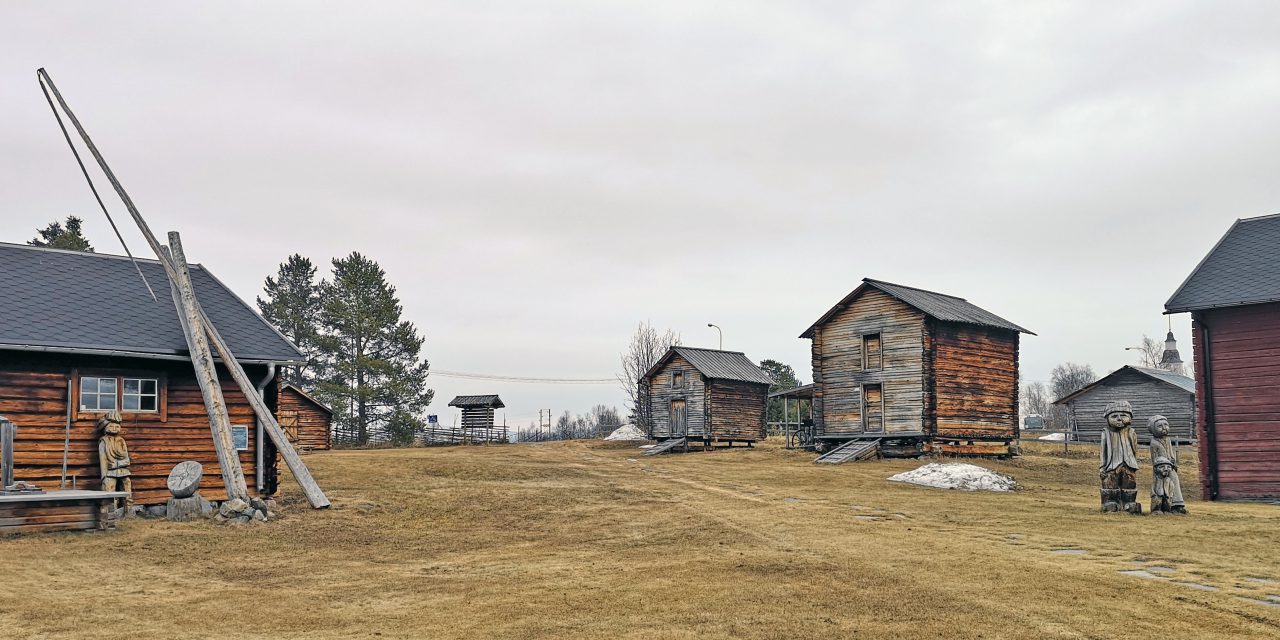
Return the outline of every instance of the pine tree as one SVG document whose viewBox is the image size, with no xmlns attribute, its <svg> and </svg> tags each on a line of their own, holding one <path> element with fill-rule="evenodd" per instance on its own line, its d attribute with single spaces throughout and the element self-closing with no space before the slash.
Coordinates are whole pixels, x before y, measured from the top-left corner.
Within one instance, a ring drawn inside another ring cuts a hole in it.
<svg viewBox="0 0 1280 640">
<path fill-rule="evenodd" d="M 425 427 L 419 413 L 431 402 L 434 392 L 426 387 L 429 363 L 421 357 L 422 339 L 413 324 L 401 319 L 402 309 L 393 286 L 387 283 L 383 269 L 375 262 L 356 252 L 345 258 L 334 260 L 332 280 L 322 281 L 320 315 L 322 331 L 318 344 L 328 366 L 327 374 L 319 386 L 320 395 L 332 403 L 339 433 L 362 445 L 368 443 L 371 436 L 384 437 L 398 443 L 406 443 Z"/>
<path fill-rule="evenodd" d="M 268 299 L 258 297 L 256 302 L 264 317 L 283 334 L 297 345 L 308 359 L 308 365 L 288 367 L 280 373 L 285 381 L 311 390 L 323 373 L 322 355 L 318 346 L 320 301 L 318 285 L 315 280 L 316 268 L 309 259 L 298 254 L 293 254 L 280 264 L 275 277 L 267 276 L 263 289 Z"/>
<path fill-rule="evenodd" d="M 794 370 L 790 365 L 771 359 L 767 359 L 760 362 L 760 367 L 773 381 L 769 389 L 769 393 L 794 389 L 800 385 Z M 783 398 L 775 398 L 768 401 L 767 410 L 767 422 L 782 422 L 784 415 Z M 793 418 L 797 417 L 792 415 L 787 417 Z"/>
<path fill-rule="evenodd" d="M 28 245 L 86 252 L 94 252 L 93 248 L 82 232 L 82 219 L 75 216 L 67 216 L 65 228 L 62 223 L 55 221 L 51 223 L 43 229 L 37 230 L 38 237 L 28 241 Z"/>
</svg>

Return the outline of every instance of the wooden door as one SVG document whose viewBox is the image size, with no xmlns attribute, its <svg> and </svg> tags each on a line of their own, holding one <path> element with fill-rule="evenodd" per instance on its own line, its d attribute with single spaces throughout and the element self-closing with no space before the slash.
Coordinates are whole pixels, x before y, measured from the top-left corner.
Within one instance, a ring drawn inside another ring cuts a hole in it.
<svg viewBox="0 0 1280 640">
<path fill-rule="evenodd" d="M 277 416 L 279 425 L 285 433 L 288 440 L 293 443 L 297 443 L 299 438 L 299 418 L 298 411 L 294 410 L 283 409 L 278 411 Z"/>
<path fill-rule="evenodd" d="M 687 412 L 686 401 L 683 399 L 676 399 L 671 401 L 671 437 L 676 438 L 687 436 Z"/>
<path fill-rule="evenodd" d="M 868 384 L 863 386 L 863 413 L 864 431 L 871 432 L 884 432 L 884 406 L 882 388 L 880 384 Z"/>
</svg>

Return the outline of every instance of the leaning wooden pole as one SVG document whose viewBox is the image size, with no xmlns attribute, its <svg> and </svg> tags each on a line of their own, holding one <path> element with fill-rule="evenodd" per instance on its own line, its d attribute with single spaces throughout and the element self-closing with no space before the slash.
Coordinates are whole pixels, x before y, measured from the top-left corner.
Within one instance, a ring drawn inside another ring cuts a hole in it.
<svg viewBox="0 0 1280 640">
<path fill-rule="evenodd" d="M 313 508 L 320 509 L 330 507 L 329 501 L 270 410 L 258 394 L 257 390 L 212 322 L 208 320 L 201 309 L 203 325 L 222 362 L 227 364 L 227 368 L 254 410 L 259 421 L 279 452 Z"/>
<path fill-rule="evenodd" d="M 197 379 L 209 417 L 211 433 L 228 498 L 237 498 L 248 501 L 249 495 L 242 467 L 232 439 L 230 420 L 205 329 L 206 321 L 203 317 L 190 280 L 188 266 L 178 233 L 169 232 L 169 256 L 162 255 L 162 260 L 170 259 L 176 276 L 171 283 L 175 304 L 188 344 Z"/>
<path fill-rule="evenodd" d="M 164 268 L 171 283 L 177 282 L 178 274 L 164 247 L 160 244 L 95 145 L 70 108 L 45 70 L 38 69 L 38 78 L 47 86 L 114 189 Z M 241 387 L 266 427 L 269 434 L 302 487 L 313 507 L 324 508 L 330 504 L 295 451 L 252 385 L 241 383 Z M 196 334 L 213 336 L 221 354 L 225 354 L 224 362 L 234 375 L 238 372 L 240 379 L 248 380 L 242 369 L 197 303 L 194 307 L 199 313 L 201 324 L 207 331 L 197 331 L 195 326 L 187 326 L 184 319 L 184 330 L 187 334 L 190 346 L 190 337 Z M 237 463 L 241 479 L 239 483 L 244 484 L 242 468 Z M 178 315 L 181 319 L 184 314 L 180 311 Z M 194 361 L 195 353 L 193 348 L 192 353 Z"/>
</svg>

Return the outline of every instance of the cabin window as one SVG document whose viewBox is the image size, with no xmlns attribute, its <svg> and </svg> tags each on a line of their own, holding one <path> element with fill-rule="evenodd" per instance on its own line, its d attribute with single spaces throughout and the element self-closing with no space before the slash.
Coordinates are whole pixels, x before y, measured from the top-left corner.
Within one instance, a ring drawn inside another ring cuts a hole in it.
<svg viewBox="0 0 1280 640">
<path fill-rule="evenodd" d="M 672 375 L 672 388 L 682 388 L 685 386 L 684 379 L 684 374 L 683 370 L 675 370 Z"/>
<path fill-rule="evenodd" d="M 88 411 L 110 411 L 117 409 L 117 377 L 90 377 L 86 376 L 81 378 L 80 409 Z"/>
<path fill-rule="evenodd" d="M 154 412 L 158 407 L 158 380 L 143 378 L 124 378 L 122 388 L 122 410 L 129 411 Z"/>
<path fill-rule="evenodd" d="M 883 360 L 882 352 L 881 333 L 875 333 L 873 334 L 864 334 L 862 339 L 863 367 L 866 370 L 882 368 Z"/>
<path fill-rule="evenodd" d="M 89 412 L 105 412 L 115 410 L 138 413 L 155 413 L 161 410 L 162 383 L 160 378 L 153 377 L 147 378 L 122 376 L 86 375 L 80 377 L 80 393 L 79 410 Z"/>
</svg>

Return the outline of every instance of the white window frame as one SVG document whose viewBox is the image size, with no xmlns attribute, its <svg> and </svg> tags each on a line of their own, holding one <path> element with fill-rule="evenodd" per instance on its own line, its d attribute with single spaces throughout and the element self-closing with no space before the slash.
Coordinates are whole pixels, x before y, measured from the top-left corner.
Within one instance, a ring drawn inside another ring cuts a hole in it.
<svg viewBox="0 0 1280 640">
<path fill-rule="evenodd" d="M 111 376 L 87 375 L 80 377 L 80 385 L 77 403 L 78 402 L 80 411 L 93 412 L 107 412 L 119 409 L 120 393 L 119 376 Z M 91 394 L 95 399 L 95 406 L 91 407 L 86 406 L 84 402 L 86 396 L 85 383 L 90 380 L 96 381 L 96 390 Z M 110 381 L 113 388 L 108 397 L 111 397 L 113 406 L 109 407 L 102 407 L 101 398 L 109 395 L 101 390 L 102 381 Z"/>
<path fill-rule="evenodd" d="M 160 405 L 160 379 L 148 377 L 132 377 L 120 376 L 118 385 L 120 396 L 119 403 L 121 412 L 136 413 L 158 413 Z M 128 394 L 139 398 L 139 409 L 125 409 L 125 398 Z M 129 381 L 137 381 L 139 389 L 138 394 L 129 394 L 126 389 Z M 143 398 L 153 398 L 153 409 L 145 409 L 141 408 Z M 142 392 L 144 382 L 151 382 L 153 386 L 153 392 L 149 394 Z"/>
</svg>

